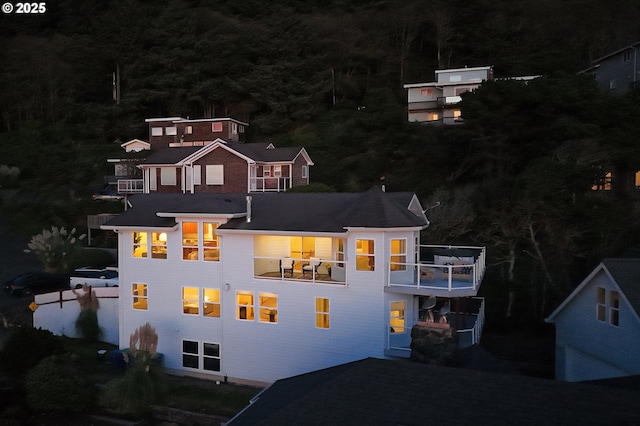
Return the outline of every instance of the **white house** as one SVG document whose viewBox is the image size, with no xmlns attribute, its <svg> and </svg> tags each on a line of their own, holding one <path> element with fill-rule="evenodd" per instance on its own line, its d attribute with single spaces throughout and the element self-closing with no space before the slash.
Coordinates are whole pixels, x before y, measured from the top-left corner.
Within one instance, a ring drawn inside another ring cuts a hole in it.
<svg viewBox="0 0 640 426">
<path fill-rule="evenodd" d="M 640 259 L 630 258 L 604 259 L 591 273 L 546 320 L 556 325 L 556 379 L 567 381 L 582 381 L 640 374 Z"/>
<path fill-rule="evenodd" d="M 410 357 L 411 329 L 416 323 L 454 330 L 473 343 L 477 342 L 483 314 L 462 315 L 466 299 L 476 295 L 484 272 L 484 248 L 429 247 L 420 245 L 420 234 L 429 224 L 414 193 L 386 193 L 374 188 L 364 193 L 289 193 L 227 194 L 139 194 L 130 198 L 130 208 L 101 227 L 118 232 L 120 296 L 120 348 L 127 348 L 132 331 L 149 321 L 159 335 L 158 351 L 164 355 L 164 364 L 170 373 L 223 380 L 269 383 L 279 379 L 368 357 Z"/>
</svg>

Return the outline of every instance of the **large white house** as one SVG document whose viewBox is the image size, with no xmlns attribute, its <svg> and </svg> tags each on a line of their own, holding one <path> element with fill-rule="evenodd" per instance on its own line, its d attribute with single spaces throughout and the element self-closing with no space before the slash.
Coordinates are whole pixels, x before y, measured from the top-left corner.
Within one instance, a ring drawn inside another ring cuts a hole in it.
<svg viewBox="0 0 640 426">
<path fill-rule="evenodd" d="M 129 209 L 102 226 L 118 233 L 120 294 L 119 335 L 121 349 L 129 346 L 129 336 L 140 326 L 148 322 L 158 331 L 159 349 L 169 373 L 240 382 L 271 383 L 279 379 L 364 358 L 410 357 L 411 329 L 416 323 L 451 330 L 470 345 L 478 341 L 483 309 L 469 313 L 460 307 L 477 294 L 484 270 L 484 248 L 422 247 L 419 236 L 429 223 L 414 193 L 387 193 L 374 188 L 364 193 L 289 193 L 227 194 L 141 194 L 131 197 Z"/>
</svg>

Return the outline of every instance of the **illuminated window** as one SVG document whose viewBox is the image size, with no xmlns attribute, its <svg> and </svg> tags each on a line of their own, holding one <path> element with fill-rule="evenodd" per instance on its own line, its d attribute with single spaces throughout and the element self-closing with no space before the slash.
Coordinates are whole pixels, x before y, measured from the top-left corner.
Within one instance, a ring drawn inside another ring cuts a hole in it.
<svg viewBox="0 0 640 426">
<path fill-rule="evenodd" d="M 215 133 L 222 132 L 223 130 L 223 123 L 221 122 L 213 122 L 212 125 L 212 132 Z"/>
<path fill-rule="evenodd" d="M 374 271 L 375 267 L 374 246 L 374 240 L 357 239 L 356 242 L 356 269 L 363 271 Z"/>
<path fill-rule="evenodd" d="M 162 259 L 166 259 L 167 255 L 167 234 L 163 232 L 159 233 L 160 232 L 154 232 L 150 235 L 152 235 L 151 246 L 152 254 L 152 258 Z"/>
<path fill-rule="evenodd" d="M 147 284 L 133 283 L 132 286 L 133 305 L 133 309 L 140 310 L 148 310 L 148 301 L 147 288 Z"/>
<path fill-rule="evenodd" d="M 252 292 L 236 292 L 237 306 L 237 319 L 243 320 L 247 320 L 254 321 L 254 296 Z"/>
<path fill-rule="evenodd" d="M 427 121 L 438 121 L 440 118 L 439 114 L 437 113 L 428 113 L 427 117 Z"/>
<path fill-rule="evenodd" d="M 612 325 L 617 326 L 619 325 L 619 292 L 611 290 L 607 292 L 606 288 L 598 287 L 597 290 L 597 320 L 604 322 L 608 322 Z"/>
<path fill-rule="evenodd" d="M 196 287 L 182 287 L 183 311 L 184 314 L 195 315 L 199 315 L 199 289 Z"/>
<path fill-rule="evenodd" d="M 406 249 L 407 243 L 406 239 L 391 239 L 390 271 L 402 271 L 406 270 L 406 257 L 407 251 Z"/>
<path fill-rule="evenodd" d="M 635 174 L 635 187 L 636 189 L 640 189 L 640 171 L 637 171 Z"/>
<path fill-rule="evenodd" d="M 205 288 L 203 295 L 204 299 L 203 302 L 204 316 L 211 317 L 220 317 L 220 290 L 218 289 Z"/>
<path fill-rule="evenodd" d="M 144 258 L 148 256 L 148 245 L 147 247 L 148 239 L 148 232 L 133 232 L 132 236 L 133 242 L 133 257 Z"/>
<path fill-rule="evenodd" d="M 182 222 L 182 234 L 183 256 L 183 260 L 198 260 L 198 222 Z"/>
<path fill-rule="evenodd" d="M 395 334 L 398 333 L 406 333 L 405 322 L 405 314 L 406 302 L 402 301 L 397 301 L 395 302 L 391 302 L 390 309 L 390 332 Z"/>
<path fill-rule="evenodd" d="M 596 171 L 594 181 L 592 186 L 592 190 L 597 191 L 610 191 L 612 188 L 612 172 L 600 169 Z"/>
<path fill-rule="evenodd" d="M 259 293 L 260 312 L 260 316 L 259 318 L 260 322 L 264 322 L 277 323 L 278 319 L 278 302 L 276 294 L 264 293 Z"/>
<path fill-rule="evenodd" d="M 207 185 L 224 185 L 224 165 L 206 165 L 205 172 L 206 170 L 206 177 L 205 177 Z"/>
<path fill-rule="evenodd" d="M 205 261 L 220 261 L 219 238 L 216 232 L 219 225 L 218 223 L 203 223 L 203 256 Z"/>
<path fill-rule="evenodd" d="M 421 96 L 425 96 L 430 97 L 433 95 L 433 89 L 431 88 L 422 88 L 420 92 Z"/>
<path fill-rule="evenodd" d="M 330 327 L 330 321 L 329 298 L 315 298 L 315 308 L 316 328 L 320 328 L 327 329 Z"/>
<path fill-rule="evenodd" d="M 453 114 L 454 119 L 459 119 L 461 116 L 461 110 L 455 110 L 454 109 Z"/>
<path fill-rule="evenodd" d="M 340 238 L 337 239 L 336 255 L 337 267 L 344 267 L 344 263 L 343 263 L 345 258 L 344 249 L 344 239 Z"/>
</svg>

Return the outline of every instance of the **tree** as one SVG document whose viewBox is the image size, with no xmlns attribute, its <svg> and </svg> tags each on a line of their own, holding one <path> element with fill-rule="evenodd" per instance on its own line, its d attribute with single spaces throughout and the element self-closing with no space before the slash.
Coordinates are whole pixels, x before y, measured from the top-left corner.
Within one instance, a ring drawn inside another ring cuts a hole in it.
<svg viewBox="0 0 640 426">
<path fill-rule="evenodd" d="M 62 227 L 52 226 L 50 231 L 45 229 L 39 234 L 33 236 L 28 244 L 29 248 L 24 250 L 26 253 L 34 252 L 47 271 L 52 272 L 67 272 L 72 264 L 75 255 L 78 248 L 78 242 L 85 238 L 87 234 L 76 235 L 76 227 L 69 231 Z"/>
</svg>

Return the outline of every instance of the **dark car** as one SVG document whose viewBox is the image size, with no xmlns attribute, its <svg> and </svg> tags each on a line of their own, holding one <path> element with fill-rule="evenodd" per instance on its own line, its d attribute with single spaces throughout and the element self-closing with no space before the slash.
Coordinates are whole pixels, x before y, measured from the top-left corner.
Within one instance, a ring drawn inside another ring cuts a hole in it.
<svg viewBox="0 0 640 426">
<path fill-rule="evenodd" d="M 5 291 L 13 295 L 29 295 L 37 293 L 44 293 L 57 290 L 69 288 L 69 278 L 67 275 L 46 273 L 44 272 L 30 272 L 15 277 L 9 280 L 5 284 Z"/>
</svg>

